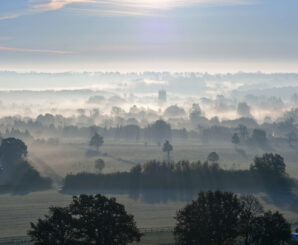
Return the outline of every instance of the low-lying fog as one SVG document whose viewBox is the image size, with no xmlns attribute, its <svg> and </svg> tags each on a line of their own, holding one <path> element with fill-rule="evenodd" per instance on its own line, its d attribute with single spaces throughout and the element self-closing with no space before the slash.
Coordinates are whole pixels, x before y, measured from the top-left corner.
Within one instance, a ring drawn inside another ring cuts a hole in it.
<svg viewBox="0 0 298 245">
<path fill-rule="evenodd" d="M 207 155 L 213 150 L 218 150 L 221 155 L 221 162 L 230 166 L 237 164 L 246 167 L 259 150 L 263 152 L 283 149 L 282 152 L 293 151 L 290 155 L 284 154 L 294 164 L 296 153 L 295 143 L 298 138 L 297 124 L 298 120 L 298 74 L 279 74 L 245 73 L 227 74 L 147 72 L 143 73 L 30 73 L 0 72 L 0 130 L 2 138 L 15 137 L 23 140 L 29 147 L 29 155 L 33 163 L 44 173 L 56 179 L 70 172 L 94 171 L 94 159 L 86 156 L 89 140 L 96 131 L 103 136 L 105 142 L 101 150 L 106 155 L 101 157 L 107 162 L 104 172 L 128 170 L 135 164 L 154 159 L 165 160 L 160 145 L 168 138 L 174 145 L 174 160 L 206 160 Z M 260 129 L 264 131 L 269 142 L 266 146 L 251 148 L 255 140 L 254 129 Z M 239 133 L 241 144 L 245 141 L 250 148 L 234 149 L 231 138 L 234 133 Z M 163 136 L 155 130 L 154 126 L 159 119 L 165 122 Z M 208 147 L 200 153 L 195 153 L 204 148 L 197 145 L 211 145 L 217 147 Z M 219 150 L 219 144 L 230 149 Z"/>
<path fill-rule="evenodd" d="M 275 120 L 291 109 L 296 107 L 298 103 L 298 74 L 273 74 L 251 73 L 221 74 L 212 75 L 205 73 L 156 73 L 152 72 L 123 74 L 119 73 L 30 73 L 0 72 L 0 86 L 1 116 L 14 116 L 35 118 L 40 114 L 48 113 L 67 117 L 70 124 L 93 125 L 91 124 L 105 125 L 107 120 L 116 125 L 121 125 L 130 122 L 119 122 L 119 118 L 127 119 L 132 118 L 136 119 L 139 124 L 144 125 L 158 118 L 187 120 L 194 107 L 200 108 L 203 116 L 209 119 L 216 117 L 220 120 L 227 120 L 242 117 L 253 117 L 260 123 Z M 166 91 L 165 101 L 158 100 L 158 90 Z"/>
</svg>

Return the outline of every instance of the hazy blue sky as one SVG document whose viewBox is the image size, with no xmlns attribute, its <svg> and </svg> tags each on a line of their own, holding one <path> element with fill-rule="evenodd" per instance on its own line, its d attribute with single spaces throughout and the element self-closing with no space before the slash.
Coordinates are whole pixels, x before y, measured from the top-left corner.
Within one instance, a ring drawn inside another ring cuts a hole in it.
<svg viewBox="0 0 298 245">
<path fill-rule="evenodd" d="M 235 71 L 239 70 L 248 71 L 298 71 L 298 0 L 292 0 L 0 0 L 0 70 L 6 69 L 43 70 L 147 70 L 168 70 Z"/>
</svg>

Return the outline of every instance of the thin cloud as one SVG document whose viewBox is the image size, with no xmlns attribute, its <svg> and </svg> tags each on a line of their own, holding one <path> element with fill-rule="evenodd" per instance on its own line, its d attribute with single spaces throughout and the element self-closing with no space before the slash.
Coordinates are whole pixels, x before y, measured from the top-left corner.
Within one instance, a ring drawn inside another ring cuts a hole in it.
<svg viewBox="0 0 298 245">
<path fill-rule="evenodd" d="M 120 8 L 123 7 L 127 8 L 156 9 L 169 9 L 174 8 L 187 7 L 195 5 L 245 5 L 253 3 L 251 2 L 253 1 L 243 0 L 162 0 L 108 0 L 96 0 L 93 3 L 99 4 L 103 4 L 112 6 Z"/>
<path fill-rule="evenodd" d="M 0 15 L 0 21 L 12 19 L 17 18 L 23 15 L 24 14 L 12 14 L 14 15 L 3 16 L 1 17 Z"/>
<path fill-rule="evenodd" d="M 84 5 L 82 6 L 76 6 L 78 11 L 83 10 L 89 9 L 91 13 L 97 10 L 98 15 L 104 15 L 131 16 L 145 16 L 147 15 L 154 16 L 155 14 L 147 10 L 154 9 L 158 9 L 162 10 L 200 5 L 241 5 L 254 4 L 253 0 L 29 0 L 29 8 L 23 12 L 0 17 L 0 21 L 12 19 L 17 18 L 21 16 L 58 10 L 65 8 L 69 5 Z"/>
<path fill-rule="evenodd" d="M 6 51 L 17 52 L 34 53 L 40 53 L 57 54 L 70 54 L 71 52 L 60 50 L 43 49 L 32 49 L 18 48 L 14 48 L 2 46 L 0 46 L 0 51 Z"/>
<path fill-rule="evenodd" d="M 96 9 L 86 8 L 68 8 L 67 11 L 73 14 L 91 16 L 162 16 L 156 13 L 153 13 L 149 11 L 142 11 L 138 10 L 136 11 L 122 10 L 102 9 L 94 8 Z"/>
<path fill-rule="evenodd" d="M 237 5 L 248 4 L 252 1 L 244 0 L 52 0 L 45 2 L 42 0 L 31 0 L 31 3 L 33 3 L 32 8 L 36 10 L 42 11 L 46 11 L 57 10 L 71 4 L 94 4 L 107 5 L 116 7 L 139 8 L 148 9 L 146 8 L 157 9 L 155 8 L 162 9 L 182 7 L 193 5 Z"/>
<path fill-rule="evenodd" d="M 31 7 L 35 10 L 42 12 L 56 10 L 60 9 L 67 5 L 75 3 L 94 3 L 97 1 L 95 0 L 51 0 L 46 2 L 42 0 L 35 0 L 33 1 L 31 0 L 31 3 L 33 3 Z"/>
<path fill-rule="evenodd" d="M 153 50 L 151 51 L 158 50 L 163 50 L 172 48 L 168 45 L 105 45 L 107 46 L 102 46 L 91 49 L 91 51 L 144 51 Z"/>
</svg>

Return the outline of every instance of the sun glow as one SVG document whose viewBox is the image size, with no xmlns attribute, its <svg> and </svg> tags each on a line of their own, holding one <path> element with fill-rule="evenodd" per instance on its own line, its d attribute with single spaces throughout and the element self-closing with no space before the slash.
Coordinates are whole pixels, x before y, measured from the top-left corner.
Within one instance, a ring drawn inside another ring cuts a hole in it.
<svg viewBox="0 0 298 245">
<path fill-rule="evenodd" d="M 246 0 L 30 0 L 31 6 L 31 10 L 39 12 L 43 12 L 47 11 L 56 10 L 66 7 L 67 5 L 80 4 L 90 4 L 89 7 L 96 8 L 96 6 L 107 7 L 121 8 L 148 9 L 168 9 L 187 6 L 202 4 L 206 5 L 213 4 L 219 4 L 223 5 L 228 4 L 236 5 L 241 4 L 246 4 L 249 2 Z"/>
<path fill-rule="evenodd" d="M 126 1 L 121 1 L 122 3 L 123 5 L 138 8 L 149 8 L 164 9 L 176 7 L 180 5 L 182 5 L 182 1 L 178 0 L 130 0 Z M 117 0 L 118 4 L 121 2 Z"/>
</svg>

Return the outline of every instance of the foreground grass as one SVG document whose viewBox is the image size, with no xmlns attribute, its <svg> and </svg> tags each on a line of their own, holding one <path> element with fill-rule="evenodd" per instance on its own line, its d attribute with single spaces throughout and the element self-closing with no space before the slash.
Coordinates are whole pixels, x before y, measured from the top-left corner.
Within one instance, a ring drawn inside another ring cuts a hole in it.
<svg viewBox="0 0 298 245">
<path fill-rule="evenodd" d="M 139 243 L 132 243 L 132 245 L 173 245 L 174 243 L 173 234 L 170 232 L 152 232 L 148 233 L 145 233 L 142 239 Z M 33 245 L 33 243 L 27 242 L 16 242 L 2 243 L 0 242 L 1 245 Z"/>
<path fill-rule="evenodd" d="M 148 233 L 145 233 L 140 243 L 133 243 L 133 245 L 170 245 L 174 244 L 174 242 L 173 233 L 169 232 L 152 232 Z"/>
</svg>

